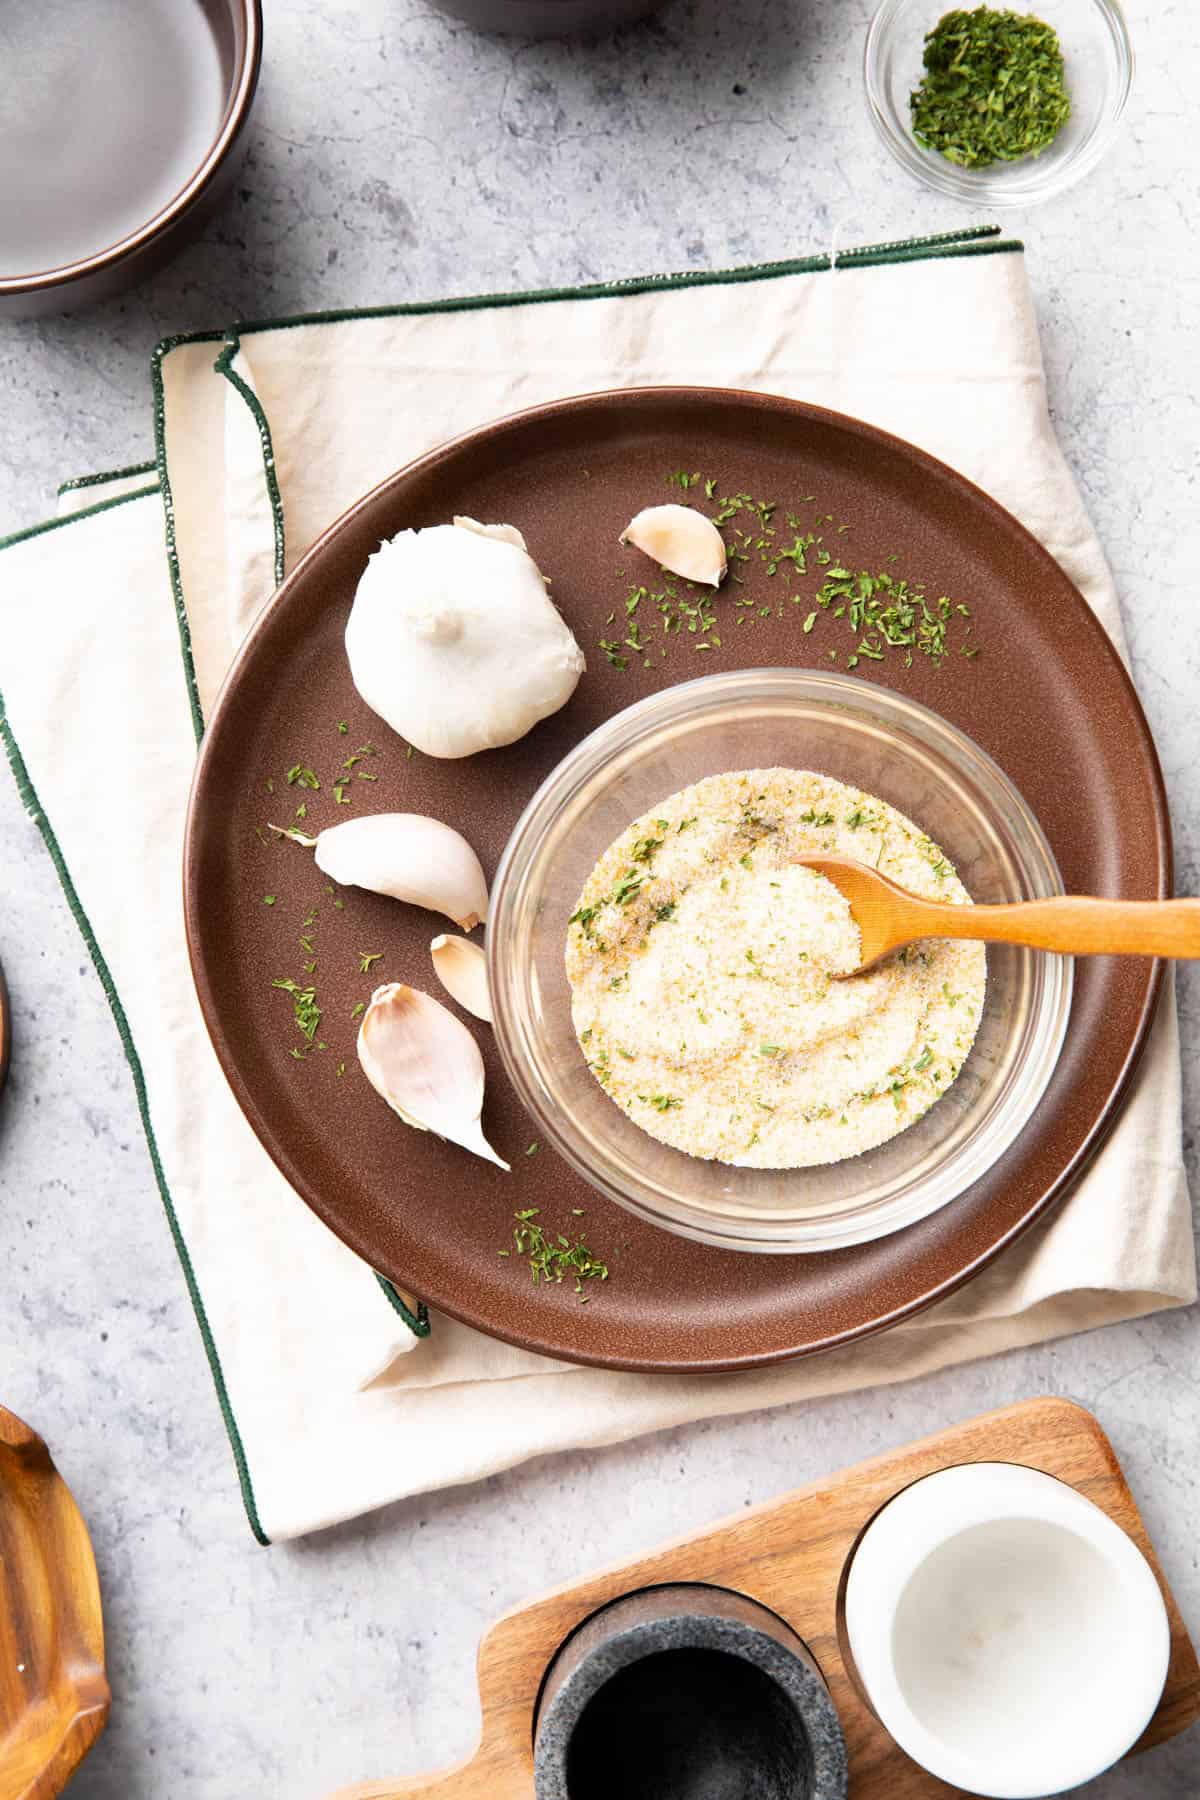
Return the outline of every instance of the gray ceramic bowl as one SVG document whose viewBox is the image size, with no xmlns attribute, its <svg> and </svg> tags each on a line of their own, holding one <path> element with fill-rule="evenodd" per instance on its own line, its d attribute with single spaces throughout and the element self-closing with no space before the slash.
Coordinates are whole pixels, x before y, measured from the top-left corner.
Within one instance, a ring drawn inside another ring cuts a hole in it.
<svg viewBox="0 0 1200 1800">
<path fill-rule="evenodd" d="M 707 1585 L 677 1584 L 636 1591 L 593 1614 L 561 1647 L 547 1674 L 538 1705 L 535 1734 L 536 1800 L 774 1800 L 845 1800 L 849 1778 L 842 1728 L 819 1669 L 803 1642 L 774 1613 L 741 1595 Z"/>
<path fill-rule="evenodd" d="M 441 10 L 484 32 L 545 38 L 603 35 L 647 17 L 661 9 L 666 0 L 434 0 Z"/>
<path fill-rule="evenodd" d="M 83 11 L 60 0 L 38 0 L 37 6 L 4 8 L 5 75 L 0 99 L 0 317 L 30 317 L 70 310 L 110 297 L 159 267 L 197 232 L 237 166 L 234 152 L 252 106 L 261 60 L 261 0 L 152 0 L 133 7 L 125 0 L 91 0 Z"/>
</svg>

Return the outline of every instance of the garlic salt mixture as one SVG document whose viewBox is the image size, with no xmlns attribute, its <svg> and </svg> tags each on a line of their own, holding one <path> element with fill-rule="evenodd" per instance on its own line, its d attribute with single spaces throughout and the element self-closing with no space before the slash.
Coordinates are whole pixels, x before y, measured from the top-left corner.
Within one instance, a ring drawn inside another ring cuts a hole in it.
<svg viewBox="0 0 1200 1800">
<path fill-rule="evenodd" d="M 967 905 L 971 899 L 937 846 L 903 815 L 880 800 L 817 773 L 778 768 L 716 774 L 674 795 L 629 826 L 598 861 L 568 927 L 566 960 L 575 1030 L 591 1071 L 617 1105 L 654 1138 L 696 1157 L 758 1168 L 796 1168 L 832 1163 L 880 1145 L 919 1119 L 953 1083 L 976 1035 L 987 981 L 984 946 L 954 941 L 918 942 L 849 982 L 833 978 L 859 960 L 859 933 L 844 897 L 825 877 L 794 862 L 801 854 L 836 854 L 866 863 L 923 897 Z"/>
</svg>

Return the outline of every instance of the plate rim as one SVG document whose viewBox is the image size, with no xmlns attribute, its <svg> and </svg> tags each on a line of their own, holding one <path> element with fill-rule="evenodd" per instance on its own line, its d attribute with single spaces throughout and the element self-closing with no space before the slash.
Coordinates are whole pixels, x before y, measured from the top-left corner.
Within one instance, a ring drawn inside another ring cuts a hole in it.
<svg viewBox="0 0 1200 1800">
<path fill-rule="evenodd" d="M 661 383 L 584 391 L 511 412 L 462 432 L 403 464 L 355 500 L 316 538 L 265 604 L 233 656 L 205 722 L 188 797 L 181 869 L 185 938 L 194 989 L 210 1042 L 243 1117 L 296 1195 L 372 1272 L 419 1292 L 410 1272 L 380 1269 L 369 1247 L 332 1218 L 299 1164 L 266 1125 L 220 1021 L 199 944 L 198 843 L 202 831 L 207 767 L 214 754 L 214 728 L 269 622 L 333 542 L 386 493 L 498 435 L 576 413 L 631 405 L 648 408 L 678 402 L 765 410 L 847 432 L 880 451 L 920 462 L 941 485 L 949 484 L 1048 567 L 1078 594 L 1093 642 L 1088 655 L 1100 654 L 1142 724 L 1151 777 L 1148 805 L 1154 825 L 1158 898 L 1173 892 L 1174 854 L 1165 781 L 1154 735 L 1128 667 L 1095 612 L 1061 565 L 1017 517 L 969 478 L 914 443 L 856 416 L 764 390 Z M 1108 1138 L 1122 1112 L 1162 1000 L 1167 963 L 1153 958 L 1131 1041 L 1103 1107 L 1069 1161 L 1021 1219 L 951 1275 L 869 1321 L 787 1349 L 772 1348 L 719 1357 L 657 1357 L 560 1347 L 546 1336 L 512 1330 L 449 1298 L 421 1293 L 419 1298 L 450 1318 L 501 1342 L 556 1360 L 618 1372 L 672 1375 L 737 1373 L 774 1367 L 865 1341 L 915 1317 L 967 1285 L 1053 1210 L 1082 1176 Z"/>
</svg>

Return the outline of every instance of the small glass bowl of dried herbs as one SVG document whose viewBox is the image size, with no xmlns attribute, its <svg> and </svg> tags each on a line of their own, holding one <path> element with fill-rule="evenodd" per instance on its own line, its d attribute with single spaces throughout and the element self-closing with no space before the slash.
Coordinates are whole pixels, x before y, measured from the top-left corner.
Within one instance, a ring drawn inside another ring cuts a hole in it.
<svg viewBox="0 0 1200 1800">
<path fill-rule="evenodd" d="M 948 6 L 938 0 L 882 0 L 867 35 L 864 70 L 869 111 L 880 135 L 898 161 L 927 186 L 988 208 L 1029 206 L 1064 191 L 1095 166 L 1112 141 L 1131 89 L 1135 60 L 1119 0 L 1035 0 L 1032 9 L 1016 4 Z"/>
</svg>

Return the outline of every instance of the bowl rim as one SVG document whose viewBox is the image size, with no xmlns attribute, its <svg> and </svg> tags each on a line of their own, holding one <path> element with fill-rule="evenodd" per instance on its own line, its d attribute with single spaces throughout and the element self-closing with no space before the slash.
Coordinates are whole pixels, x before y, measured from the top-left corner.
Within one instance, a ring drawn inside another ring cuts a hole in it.
<svg viewBox="0 0 1200 1800">
<path fill-rule="evenodd" d="M 1011 1763 L 981 1791 L 1009 1800 L 1031 1800 L 1094 1780 L 1128 1753 L 1153 1718 L 1166 1683 L 1171 1653 L 1170 1619 L 1160 1583 L 1143 1550 L 1105 1508 L 1060 1476 L 1013 1460 L 988 1459 L 934 1469 L 891 1497 L 872 1518 L 852 1551 L 844 1575 L 845 1627 L 857 1674 L 872 1709 L 901 1748 L 931 1774 L 974 1792 L 982 1764 L 968 1751 L 944 1743 L 907 1698 L 896 1664 L 895 1621 L 908 1585 L 935 1553 L 980 1525 L 1035 1522 L 1054 1528 L 1093 1550 L 1139 1610 L 1143 1630 L 1137 1676 L 1125 1692 L 1125 1707 L 1101 1742 L 1093 1741 L 1071 1766 L 1064 1760 L 1049 1772 L 1056 1785 L 1046 1790 L 1044 1766 L 1031 1785 L 1029 1769 Z M 871 1623 L 882 1614 L 885 1629 L 871 1637 Z"/>
<path fill-rule="evenodd" d="M 1073 160 L 1037 170 L 1040 158 L 1026 158 L 1018 163 L 1001 165 L 1005 169 L 1028 169 L 1034 172 L 1025 180 L 997 186 L 988 173 L 966 169 L 945 160 L 931 161 L 908 134 L 897 129 L 881 99 L 877 77 L 882 48 L 910 0 L 879 0 L 864 39 L 862 74 L 867 107 L 873 126 L 894 160 L 928 188 L 966 202 L 985 201 L 998 210 L 1033 205 L 1067 191 L 1092 171 L 1109 149 L 1128 103 L 1136 70 L 1136 54 L 1124 11 L 1118 0 L 1087 0 L 1100 20 L 1106 26 L 1117 55 L 1120 85 L 1112 113 Z"/>
<path fill-rule="evenodd" d="M 181 188 L 141 225 L 114 243 L 74 261 L 12 276 L 0 276 L 0 300 L 59 289 L 113 268 L 141 252 L 178 222 L 206 192 L 232 149 L 249 116 L 261 70 L 263 35 L 262 0 L 228 0 L 230 15 L 243 25 L 243 40 L 234 64 L 234 79 L 219 128 L 201 162 Z"/>
<path fill-rule="evenodd" d="M 931 1205 L 919 1204 L 926 1187 L 941 1187 L 936 1169 L 913 1189 L 907 1208 L 880 1231 L 840 1215 L 821 1220 L 814 1234 L 798 1241 L 760 1216 L 738 1228 L 730 1212 L 707 1213 L 672 1195 L 672 1211 L 630 1194 L 609 1170 L 599 1170 L 581 1150 L 574 1126 L 560 1122 L 566 1110 L 543 1105 L 541 1083 L 530 1068 L 523 1041 L 527 1031 L 515 1025 L 501 969 L 508 965 L 508 943 L 496 928 L 502 903 L 510 900 L 514 864 L 523 852 L 523 865 L 517 873 L 519 895 L 526 891 L 531 860 L 542 851 L 528 840 L 541 812 L 540 837 L 558 816 L 564 803 L 628 742 L 631 726 L 639 745 L 648 730 L 665 728 L 669 717 L 703 707 L 706 691 L 713 705 L 730 705 L 756 687 L 790 683 L 800 692 L 808 685 L 832 691 L 831 705 L 880 702 L 885 712 L 892 705 L 912 710 L 922 725 L 964 747 L 980 772 L 1021 811 L 1050 875 L 1053 892 L 1065 892 L 1056 856 L 1034 810 L 1008 774 L 970 734 L 912 696 L 840 671 L 769 665 L 716 672 L 673 683 L 616 712 L 572 746 L 531 795 L 509 834 L 492 882 L 486 951 L 493 1004 L 493 1032 L 508 1078 L 543 1135 L 590 1186 L 657 1228 L 737 1253 L 793 1256 L 818 1254 L 878 1243 L 949 1205 L 1015 1144 L 1052 1079 L 1069 1029 L 1074 989 L 1074 961 L 1071 957 L 1051 956 L 1053 978 L 1039 1005 L 1038 1040 L 1033 1043 L 1035 1084 L 1027 1111 L 1016 1130 L 992 1147 L 986 1167 L 971 1166 L 957 1191 L 945 1193 Z"/>
<path fill-rule="evenodd" d="M 546 1667 L 535 1704 L 533 1724 L 535 1791 L 549 1800 L 565 1796 L 571 1744 L 589 1705 L 615 1678 L 669 1650 L 697 1650 L 721 1654 L 761 1674 L 782 1695 L 792 1719 L 798 1722 L 811 1758 L 811 1790 L 817 1800 L 844 1800 L 849 1780 L 845 1734 L 825 1674 L 812 1649 L 784 1617 L 759 1600 L 717 1581 L 678 1579 L 638 1586 L 601 1603 L 567 1635 Z"/>
</svg>

